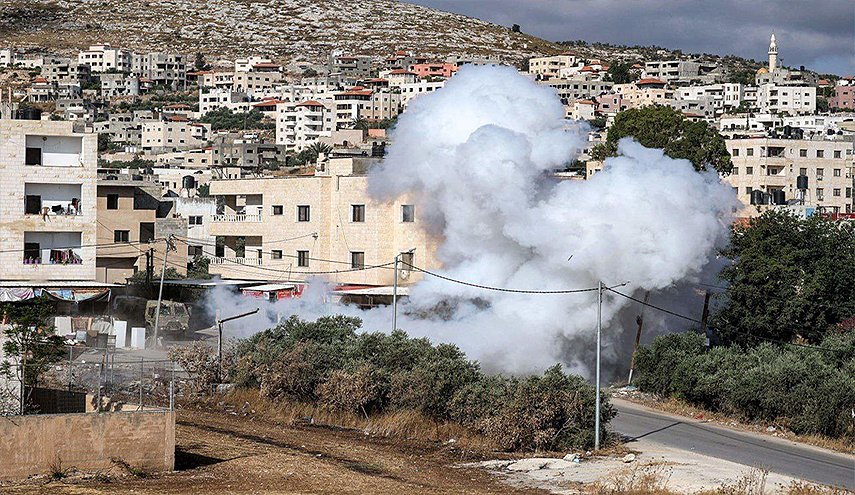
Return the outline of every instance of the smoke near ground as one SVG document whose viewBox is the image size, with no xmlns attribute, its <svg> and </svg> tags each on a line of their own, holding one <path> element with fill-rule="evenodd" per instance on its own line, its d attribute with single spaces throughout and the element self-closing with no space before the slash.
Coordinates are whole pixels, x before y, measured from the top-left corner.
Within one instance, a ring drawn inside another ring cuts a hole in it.
<svg viewBox="0 0 855 495">
<path fill-rule="evenodd" d="M 689 161 L 667 158 L 661 150 L 645 148 L 630 140 L 620 141 L 618 157 L 607 160 L 604 170 L 587 181 L 557 181 L 548 172 L 570 164 L 585 145 L 585 126 L 564 119 L 564 108 L 551 88 L 537 85 L 510 67 L 466 66 L 441 90 L 415 99 L 399 120 L 384 164 L 369 177 L 369 191 L 377 201 L 387 201 L 405 193 L 415 197 L 418 220 L 443 240 L 438 252 L 443 275 L 479 284 L 520 289 L 555 290 L 595 287 L 600 279 L 607 285 L 628 284 L 620 290 L 640 298 L 651 290 L 651 302 L 667 301 L 670 308 L 700 316 L 691 283 L 714 280 L 710 263 L 726 239 L 731 211 L 737 203 L 735 193 L 712 172 L 697 173 Z M 456 344 L 489 370 L 519 373 L 539 371 L 559 361 L 570 371 L 590 376 L 597 311 L 596 292 L 565 294 L 531 294 L 481 290 L 428 276 L 412 288 L 410 300 L 400 305 L 398 327 L 413 335 Z M 316 284 L 300 301 L 283 301 L 264 309 L 267 314 L 249 324 L 250 331 L 266 328 L 277 315 L 311 318 L 330 313 L 352 314 L 363 318 L 365 331 L 390 331 L 391 308 L 362 311 L 327 304 L 322 284 Z M 607 293 L 603 307 L 605 363 L 614 367 L 628 360 L 639 304 Z M 241 310 L 257 306 L 259 301 L 216 293 L 211 304 Z M 669 322 L 647 311 L 651 330 L 661 332 Z M 438 304 L 451 302 L 451 309 L 441 317 L 429 317 Z M 680 307 L 691 300 L 692 308 Z"/>
</svg>

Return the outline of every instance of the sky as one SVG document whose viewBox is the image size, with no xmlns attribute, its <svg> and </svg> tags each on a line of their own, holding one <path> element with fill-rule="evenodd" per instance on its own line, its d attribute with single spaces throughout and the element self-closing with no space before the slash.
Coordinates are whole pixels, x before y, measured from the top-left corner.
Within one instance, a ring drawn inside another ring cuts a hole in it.
<svg viewBox="0 0 855 495">
<path fill-rule="evenodd" d="M 844 75 L 855 74 L 855 3 L 851 0 L 559 0 L 407 0 L 408 2 L 466 15 L 502 25 L 519 24 L 524 32 L 552 41 L 583 39 L 590 42 L 604 42 L 628 45 L 655 45 L 696 53 L 731 54 L 766 61 L 770 34 L 776 33 L 780 58 L 785 65 L 797 68 L 802 65 L 817 72 Z"/>
</svg>

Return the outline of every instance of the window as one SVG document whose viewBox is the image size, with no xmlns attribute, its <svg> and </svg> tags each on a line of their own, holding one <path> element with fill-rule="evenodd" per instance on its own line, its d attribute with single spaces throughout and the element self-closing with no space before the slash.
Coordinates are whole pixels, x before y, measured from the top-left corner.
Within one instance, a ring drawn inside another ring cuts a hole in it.
<svg viewBox="0 0 855 495">
<path fill-rule="evenodd" d="M 309 250 L 297 250 L 297 267 L 309 267 Z"/>
<path fill-rule="evenodd" d="M 27 195 L 25 198 L 25 214 L 37 214 L 41 213 L 41 196 L 37 195 Z"/>
<path fill-rule="evenodd" d="M 738 167 L 733 167 L 732 170 L 732 174 L 734 175 L 738 175 Z"/>
<path fill-rule="evenodd" d="M 807 149 L 800 149 L 799 152 L 799 156 L 802 157 L 807 157 Z"/>
<path fill-rule="evenodd" d="M 754 149 L 752 148 L 747 148 L 746 151 L 746 156 L 754 156 Z"/>
<path fill-rule="evenodd" d="M 115 230 L 114 233 L 114 242 L 129 242 L 129 231 L 125 230 Z"/>
<path fill-rule="evenodd" d="M 746 174 L 751 175 L 753 175 L 753 167 L 746 167 Z"/>
<path fill-rule="evenodd" d="M 194 225 L 203 225 L 203 217 L 201 216 L 189 216 L 189 225 L 193 226 Z"/>
<path fill-rule="evenodd" d="M 310 222 L 310 206 L 306 205 L 298 205 L 297 210 L 298 208 L 298 222 Z"/>
<path fill-rule="evenodd" d="M 365 205 L 352 205 L 352 222 L 365 222 Z"/>
<path fill-rule="evenodd" d="M 800 168 L 799 174 L 803 176 L 807 176 L 807 168 Z"/>
<path fill-rule="evenodd" d="M 753 188 L 749 186 L 745 188 L 745 193 L 746 195 L 750 195 L 752 192 Z"/>
<path fill-rule="evenodd" d="M 203 256 L 203 251 L 201 246 L 194 246 L 190 245 L 192 246 L 188 246 L 188 257 L 190 258 L 194 258 Z"/>
<path fill-rule="evenodd" d="M 38 243 L 25 242 L 24 245 L 24 254 L 23 252 L 24 261 L 33 261 L 40 262 L 41 255 L 40 254 L 40 244 Z"/>
<path fill-rule="evenodd" d="M 364 252 L 351 252 L 351 267 L 354 269 L 360 269 L 364 268 L 365 264 L 365 256 Z"/>
<path fill-rule="evenodd" d="M 822 168 L 817 168 L 816 171 L 816 175 L 818 178 L 824 176 L 824 169 Z"/>
<path fill-rule="evenodd" d="M 414 205 L 402 205 L 402 222 L 409 223 L 414 222 Z"/>
<path fill-rule="evenodd" d="M 284 211 L 284 207 L 281 205 L 273 205 L 272 208 L 272 214 L 275 215 L 283 215 Z"/>
<path fill-rule="evenodd" d="M 833 196 L 836 197 L 840 197 L 841 195 L 841 189 L 839 188 L 834 188 L 833 191 Z"/>
<path fill-rule="evenodd" d="M 824 189 L 822 188 L 817 188 L 816 191 L 816 198 L 818 201 L 822 201 L 823 199 L 824 193 Z"/>
<path fill-rule="evenodd" d="M 823 158 L 824 156 L 824 150 L 816 150 L 816 158 Z"/>
<path fill-rule="evenodd" d="M 834 150 L 833 155 L 834 158 L 836 159 L 840 159 L 842 156 L 842 154 L 840 150 Z"/>
<path fill-rule="evenodd" d="M 847 187 L 845 190 L 845 197 L 847 198 L 851 198 L 852 196 L 852 189 L 851 187 Z"/>
<path fill-rule="evenodd" d="M 107 209 L 110 210 L 117 210 L 118 208 L 118 194 L 107 194 Z"/>
<path fill-rule="evenodd" d="M 836 177 L 840 177 L 841 175 L 841 169 L 837 168 L 833 169 L 833 176 Z"/>
<path fill-rule="evenodd" d="M 282 250 L 272 250 L 271 253 L 271 259 L 276 260 L 281 260 L 283 256 Z"/>
</svg>

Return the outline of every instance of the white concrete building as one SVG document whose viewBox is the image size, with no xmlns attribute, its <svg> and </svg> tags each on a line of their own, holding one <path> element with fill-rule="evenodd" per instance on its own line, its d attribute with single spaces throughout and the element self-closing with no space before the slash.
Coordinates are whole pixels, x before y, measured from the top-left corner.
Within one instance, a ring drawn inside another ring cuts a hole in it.
<svg viewBox="0 0 855 495">
<path fill-rule="evenodd" d="M 142 125 L 142 149 L 147 152 L 159 152 L 198 148 L 206 144 L 211 133 L 211 125 L 207 124 L 191 122 L 185 118 L 173 117 L 165 121 L 147 122 Z"/>
<path fill-rule="evenodd" d="M 297 104 L 281 103 L 277 105 L 276 126 L 276 144 L 285 146 L 288 151 L 298 151 L 312 144 L 322 137 L 329 137 L 336 126 L 336 114 L 332 109 L 333 103 L 330 99 L 323 102 L 313 100 L 308 100 Z"/>
<path fill-rule="evenodd" d="M 784 113 L 792 115 L 805 114 L 810 114 L 816 112 L 816 87 L 810 86 L 782 85 L 774 84 L 763 84 L 758 87 L 757 100 L 757 105 L 761 112 Z"/>
<path fill-rule="evenodd" d="M 4 192 L 0 198 L 0 280 L 41 281 L 94 281 L 95 277 L 97 146 L 97 135 L 75 133 L 71 122 L 34 121 L 30 120 L 0 120 L 0 188 Z"/>
<path fill-rule="evenodd" d="M 556 56 L 538 57 L 529 59 L 529 68 L 528 72 L 533 75 L 543 78 L 555 78 L 559 77 L 561 69 L 574 66 L 576 63 L 576 56 L 569 54 L 554 55 Z"/>
<path fill-rule="evenodd" d="M 101 44 L 97 45 L 92 45 L 86 50 L 79 52 L 78 57 L 78 62 L 89 66 L 94 73 L 101 73 L 113 70 L 120 72 L 131 72 L 133 69 L 133 54 L 129 51 L 112 47 L 108 44 Z"/>
</svg>

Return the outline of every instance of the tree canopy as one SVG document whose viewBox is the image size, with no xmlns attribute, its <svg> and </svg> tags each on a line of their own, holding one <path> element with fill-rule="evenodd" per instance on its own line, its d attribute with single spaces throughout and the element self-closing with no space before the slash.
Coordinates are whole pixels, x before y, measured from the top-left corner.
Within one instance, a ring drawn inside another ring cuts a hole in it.
<svg viewBox="0 0 855 495">
<path fill-rule="evenodd" d="M 625 63 L 617 62 L 610 65 L 606 76 L 608 80 L 617 84 L 623 84 L 632 82 L 637 79 L 638 79 L 637 74 L 633 74 L 631 70 L 632 67 L 630 63 Z"/>
<path fill-rule="evenodd" d="M 805 220 L 783 211 L 769 211 L 747 223 L 733 226 L 731 244 L 723 253 L 734 262 L 719 275 L 730 284 L 724 305 L 713 317 L 712 324 L 725 341 L 756 345 L 762 338 L 789 341 L 800 338 L 810 342 L 819 342 L 828 330 L 855 315 L 855 225 L 814 216 Z"/>
<path fill-rule="evenodd" d="M 220 108 L 206 113 L 199 121 L 211 124 L 213 130 L 231 130 L 270 129 L 274 128 L 274 124 L 264 121 L 264 115 L 255 109 L 244 113 L 235 113 L 227 108 Z"/>
<path fill-rule="evenodd" d="M 689 159 L 697 170 L 705 170 L 710 167 L 723 174 L 729 174 L 732 169 L 732 163 L 724 139 L 715 128 L 703 121 L 695 122 L 686 119 L 680 111 L 668 106 L 654 105 L 626 110 L 617 114 L 613 124 L 609 129 L 606 142 L 595 147 L 592 152 L 594 159 L 601 160 L 617 154 L 617 144 L 620 139 L 626 137 L 634 137 L 642 146 L 664 149 L 667 156 L 678 159 Z"/>
</svg>

